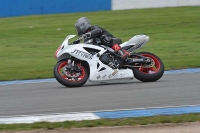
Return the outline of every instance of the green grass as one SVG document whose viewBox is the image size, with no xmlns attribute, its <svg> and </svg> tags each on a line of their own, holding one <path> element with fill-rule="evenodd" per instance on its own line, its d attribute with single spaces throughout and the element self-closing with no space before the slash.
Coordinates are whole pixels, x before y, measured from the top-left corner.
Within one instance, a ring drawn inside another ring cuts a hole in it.
<svg viewBox="0 0 200 133">
<path fill-rule="evenodd" d="M 79 17 L 86 16 L 92 21 L 92 24 L 97 24 L 100 26 L 105 28 L 119 38 L 125 41 L 137 34 L 145 34 L 150 36 L 150 42 L 140 51 L 146 51 L 151 52 L 159 56 L 163 60 L 166 70 L 171 69 L 176 69 L 192 67 L 200 67 L 200 60 L 199 62 L 200 54 L 200 7 L 181 7 L 177 8 L 144 9 L 117 11 L 108 11 L 88 13 L 64 14 L 31 16 L 7 18 L 0 18 L 0 80 L 30 79 L 37 78 L 46 78 L 53 77 L 53 68 L 56 62 L 54 58 L 54 52 L 68 34 L 75 34 L 74 23 Z M 61 31 L 56 29 L 61 28 Z"/>
<path fill-rule="evenodd" d="M 54 123 L 42 122 L 30 124 L 0 124 L 0 131 L 11 130 L 22 130 L 41 129 L 47 129 L 52 130 L 58 128 L 62 128 L 66 129 L 73 128 L 94 127 L 111 126 L 130 126 L 141 125 L 165 123 L 178 123 L 193 122 L 200 121 L 200 113 L 197 113 L 193 114 L 189 114 L 170 116 L 161 116 L 147 117 L 133 118 L 113 119 L 105 119 L 93 120 L 75 121 L 55 122 Z"/>
</svg>

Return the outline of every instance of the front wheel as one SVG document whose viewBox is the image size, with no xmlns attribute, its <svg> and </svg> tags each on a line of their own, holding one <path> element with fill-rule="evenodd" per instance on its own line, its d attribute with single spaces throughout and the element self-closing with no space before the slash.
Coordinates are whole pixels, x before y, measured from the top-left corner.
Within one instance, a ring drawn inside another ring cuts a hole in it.
<svg viewBox="0 0 200 133">
<path fill-rule="evenodd" d="M 89 76 L 89 75 L 85 68 L 82 64 L 76 63 L 75 62 L 73 68 L 69 68 L 70 64 L 69 65 L 68 61 L 61 61 L 57 63 L 54 68 L 54 76 L 59 83 L 67 87 L 78 87 L 83 86 L 86 82 Z"/>
<path fill-rule="evenodd" d="M 133 71 L 135 78 L 141 81 L 146 82 L 151 82 L 159 80 L 163 75 L 164 73 L 164 65 L 160 58 L 153 54 L 148 52 L 141 52 L 137 53 L 137 54 L 145 57 L 150 59 L 153 65 L 150 67 L 147 66 L 147 67 L 144 65 L 140 67 L 134 68 Z"/>
</svg>

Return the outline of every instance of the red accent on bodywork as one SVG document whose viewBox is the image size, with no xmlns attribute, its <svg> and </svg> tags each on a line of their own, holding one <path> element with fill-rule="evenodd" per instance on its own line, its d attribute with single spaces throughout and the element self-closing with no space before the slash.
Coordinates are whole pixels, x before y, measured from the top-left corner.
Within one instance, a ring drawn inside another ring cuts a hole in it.
<svg viewBox="0 0 200 133">
<path fill-rule="evenodd" d="M 61 48 L 61 45 L 56 51 L 54 57 L 57 58 L 57 54 L 58 52 Z"/>
</svg>

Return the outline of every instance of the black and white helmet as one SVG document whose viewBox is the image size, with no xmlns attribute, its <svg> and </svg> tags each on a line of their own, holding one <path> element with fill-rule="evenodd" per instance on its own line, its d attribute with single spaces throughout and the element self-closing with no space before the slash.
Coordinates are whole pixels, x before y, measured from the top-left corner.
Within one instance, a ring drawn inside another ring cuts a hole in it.
<svg viewBox="0 0 200 133">
<path fill-rule="evenodd" d="M 89 19 L 85 17 L 82 17 L 78 19 L 75 24 L 75 27 L 79 37 L 80 35 L 81 37 L 81 35 L 86 33 L 91 27 L 91 24 Z"/>
</svg>

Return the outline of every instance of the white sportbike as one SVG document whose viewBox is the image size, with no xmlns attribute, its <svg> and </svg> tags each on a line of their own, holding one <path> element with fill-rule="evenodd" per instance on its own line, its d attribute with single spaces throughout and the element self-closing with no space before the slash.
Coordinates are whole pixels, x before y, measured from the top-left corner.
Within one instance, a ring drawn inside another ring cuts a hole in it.
<svg viewBox="0 0 200 133">
<path fill-rule="evenodd" d="M 137 35 L 131 38 L 130 40 L 120 44 L 121 48 L 125 49 L 131 53 L 131 56 L 125 60 L 122 61 L 119 55 L 112 50 L 111 48 L 101 44 L 101 42 L 94 41 L 94 39 L 90 39 L 84 43 L 76 44 L 70 44 L 69 40 L 77 35 L 69 35 L 57 50 L 55 54 L 55 58 L 57 59 L 57 63 L 54 68 L 54 76 L 59 83 L 67 87 L 79 87 L 84 85 L 88 80 L 92 82 L 100 82 L 113 80 L 120 79 L 133 79 L 134 77 L 139 80 L 145 82 L 151 82 L 159 80 L 163 75 L 164 71 L 164 67 L 163 63 L 160 58 L 153 54 L 148 52 L 140 52 L 136 53 L 136 49 L 137 50 L 141 48 L 149 41 L 149 37 L 145 35 Z"/>
</svg>

